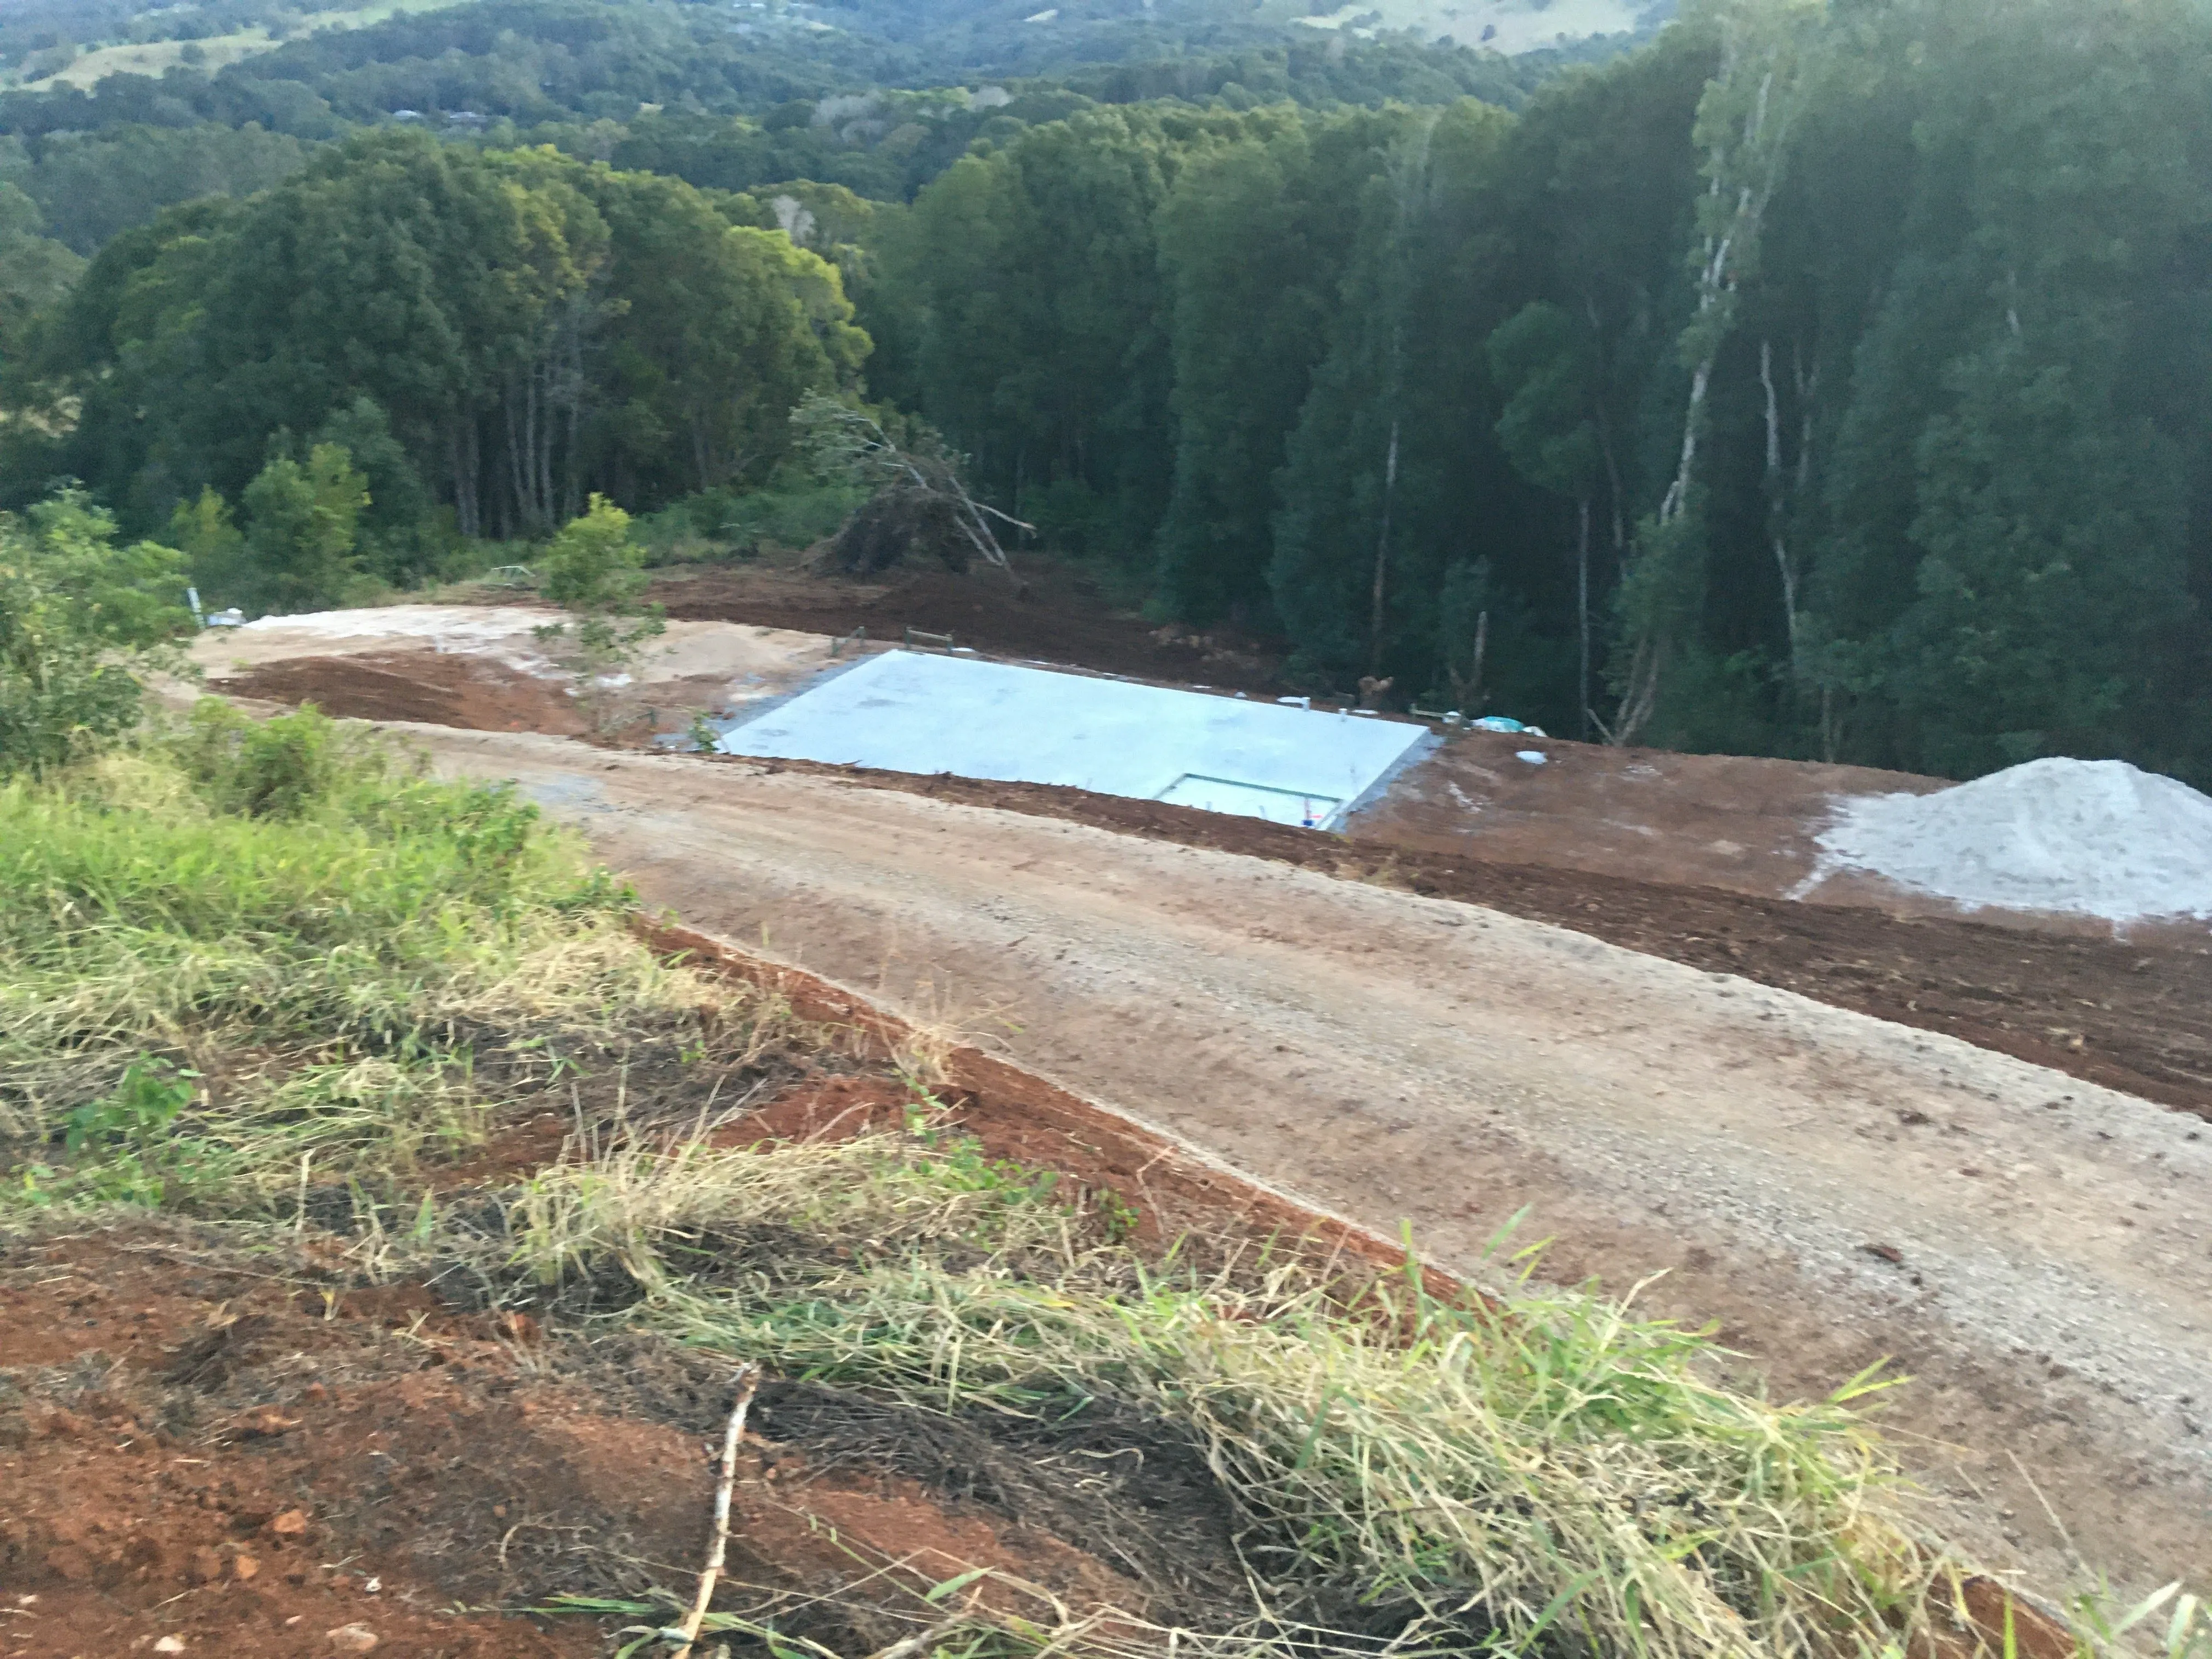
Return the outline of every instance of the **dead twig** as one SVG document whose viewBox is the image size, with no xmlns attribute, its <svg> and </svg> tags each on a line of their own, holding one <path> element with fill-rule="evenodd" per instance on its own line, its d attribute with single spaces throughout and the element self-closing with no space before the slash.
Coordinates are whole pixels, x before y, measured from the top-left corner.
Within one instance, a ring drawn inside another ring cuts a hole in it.
<svg viewBox="0 0 2212 1659">
<path fill-rule="evenodd" d="M 748 1362 L 738 1372 L 740 1383 L 726 1429 L 714 1510 L 714 1528 L 708 1556 L 700 1578 L 694 1605 L 679 1627 L 684 1638 L 673 1659 L 690 1659 L 726 1559 L 736 1459 L 748 1411 L 761 1378 L 758 1365 Z"/>
<path fill-rule="evenodd" d="M 898 1640 L 870 1656 L 868 1659 L 912 1659 L 930 1650 L 940 1641 L 953 1633 L 967 1620 L 964 1613 Z"/>
</svg>

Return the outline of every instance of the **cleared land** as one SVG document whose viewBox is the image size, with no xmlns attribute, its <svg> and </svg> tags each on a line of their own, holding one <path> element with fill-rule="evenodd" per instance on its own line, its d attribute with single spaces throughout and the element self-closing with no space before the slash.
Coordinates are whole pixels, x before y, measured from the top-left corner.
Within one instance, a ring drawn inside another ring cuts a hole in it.
<svg viewBox="0 0 2212 1659">
<path fill-rule="evenodd" d="M 1352 0 L 1326 15 L 1299 17 L 1294 21 L 1304 27 L 1371 34 L 1377 30 L 1413 30 L 1431 40 L 1449 37 L 1464 46 L 1482 46 L 1509 55 L 1560 45 L 1588 36 L 1621 33 L 1635 29 L 1646 7 L 1620 0 Z"/>
<path fill-rule="evenodd" d="M 1830 878 L 1806 903 L 1787 899 L 1814 870 L 1814 836 L 1832 793 L 1929 790 L 1941 781 L 1862 769 L 1540 741 L 1544 766 L 1517 758 L 1528 738 L 1466 731 L 1396 776 L 1386 795 L 1348 819 L 1346 839 L 1073 788 L 839 768 L 820 769 L 854 783 L 1086 823 L 1479 903 L 2010 1054 L 2095 1083 L 2212 1116 L 2212 951 L 2203 927 L 2136 927 L 2124 937 L 2081 918 L 1976 914 L 1866 878 Z M 525 605 L 392 606 L 204 636 L 195 652 L 215 690 L 279 704 L 311 701 L 336 715 L 485 730 L 592 734 L 628 744 L 685 732 L 695 712 L 725 718 L 800 688 L 834 661 L 824 635 L 763 624 L 757 607 L 801 622 L 859 604 L 879 617 L 912 610 L 934 621 L 975 606 L 1014 649 L 1061 649 L 1092 667 L 1234 653 L 1218 641 L 1160 640 L 1074 590 L 1068 571 L 1036 568 L 1027 600 L 1002 582 L 914 572 L 899 585 L 811 580 L 768 567 L 711 573 L 725 608 L 750 619 L 678 619 L 640 664 L 633 684 L 601 694 L 553 664 L 530 630 L 552 614 Z M 846 653 L 883 649 L 879 619 L 876 640 L 848 644 Z"/>
<path fill-rule="evenodd" d="M 257 724 L 210 700 L 182 728 L 0 793 L 0 1644 L 21 1659 L 113 1652 L 577 1655 L 720 1640 L 831 1659 L 924 1651 L 971 1659 L 1273 1659 L 1541 1650 L 1563 1617 L 1581 1648 L 1796 1659 L 2016 1651 L 2002 1594 L 1890 1493 L 1890 1459 L 1847 1408 L 1767 1402 L 1725 1386 L 1698 1340 L 1578 1293 L 1486 1297 L 1166 1137 L 825 982 L 635 915 L 630 896 L 503 789 L 430 783 L 368 738 L 312 715 Z M 722 1578 L 687 1594 L 709 1504 L 735 1523 Z M 2027 1659 L 2061 1659 L 2072 1647 L 2030 1612 Z"/>
<path fill-rule="evenodd" d="M 2053 1583 L 2080 1557 L 2138 1583 L 2169 1577 L 2212 1548 L 2212 1486 L 2202 1426 L 2212 1304 L 2202 1202 L 2212 1105 L 2212 960 L 2199 929 L 2139 930 L 2132 939 L 2027 916 L 1962 917 L 1870 884 L 1827 884 L 1813 903 L 1793 902 L 1829 793 L 1936 787 L 1897 775 L 1546 743 L 1540 768 L 1514 758 L 1525 739 L 1467 733 L 1417 766 L 1343 838 L 1075 789 L 624 750 L 647 729 L 682 730 L 668 669 L 648 666 L 592 750 L 513 730 L 529 716 L 471 693 L 430 737 L 447 767 L 523 783 L 686 919 L 937 1017 L 963 1020 L 1071 1085 L 1387 1233 L 1406 1220 L 1437 1261 L 1465 1267 L 1524 1206 L 1518 1240 L 1551 1239 L 1543 1273 L 1624 1291 L 1656 1272 L 1639 1305 L 1700 1325 L 1711 1322 L 1783 1395 L 1816 1395 L 1887 1356 L 1917 1379 L 1889 1404 L 1918 1470 L 1959 1504 L 1949 1525 Z M 684 696 L 714 708 L 794 687 L 830 660 L 827 633 L 868 623 L 875 649 L 909 623 L 1021 659 L 1053 658 L 1153 678 L 1269 686 L 1272 666 L 1243 641 L 1145 629 L 1064 568 L 1037 568 L 1027 587 L 919 571 L 865 585 L 757 565 L 665 582 L 659 592 L 696 631 Z M 222 688 L 374 718 L 411 715 L 393 690 L 415 673 L 449 691 L 484 659 L 422 645 L 366 639 L 274 652 Z M 507 664 L 520 683 L 576 709 L 541 665 Z"/>
<path fill-rule="evenodd" d="M 827 767 L 812 769 L 856 787 L 897 790 L 1259 858 L 1430 896 L 1463 900 L 1712 972 L 1732 974 L 1855 1012 L 1934 1031 L 2212 1119 L 2212 955 L 2201 928 L 2142 929 L 2125 939 L 2087 923 L 2051 932 L 2022 917 L 1962 918 L 1927 900 L 1829 882 L 1817 903 L 1782 899 L 1744 879 L 1747 864 L 1770 879 L 1809 862 L 1802 819 L 1779 812 L 1772 789 L 1745 796 L 1727 787 L 1739 767 L 1783 769 L 1787 763 L 1671 755 L 1674 797 L 1637 822 L 1644 835 L 1612 854 L 1617 824 L 1583 816 L 1578 775 L 1637 769 L 1619 752 L 1553 744 L 1540 799 L 1434 838 L 1406 828 L 1403 799 L 1442 772 L 1475 770 L 1468 752 L 1522 741 L 1469 734 L 1401 777 L 1382 805 L 1355 816 L 1343 838 L 1070 789 Z M 1716 825 L 1768 843 L 1748 860 L 1743 842 L 1717 856 L 1699 839 Z M 1670 874 L 1692 868 L 1705 880 L 1637 878 L 1654 867 Z M 1817 794 L 1800 790 L 1790 796 L 1807 815 L 1817 811 Z"/>
<path fill-rule="evenodd" d="M 2197 1119 L 1964 1044 L 1495 913 L 1282 866 L 767 768 L 607 752 L 586 760 L 555 738 L 424 732 L 446 770 L 512 778 L 694 923 L 942 1018 L 948 1006 L 1045 1073 L 1386 1232 L 1401 1222 L 1444 1264 L 1474 1265 L 1499 1227 L 1526 1206 L 1522 1239 L 1551 1238 L 1546 1275 L 1626 1289 L 1661 1271 L 1640 1305 L 1720 1329 L 1786 1394 L 1820 1394 L 1886 1356 L 1917 1379 L 1890 1407 L 1923 1471 L 2005 1535 L 1973 1539 L 2056 1574 L 2075 1548 L 2127 1579 L 2155 1578 L 2212 1552 L 2212 1468 L 2199 1403 L 2212 1398 L 2212 1278 L 2203 1211 L 2212 1148 Z"/>
<path fill-rule="evenodd" d="M 897 641 L 907 627 L 954 636 L 957 645 L 1014 659 L 1067 664 L 1146 678 L 1256 692 L 1278 690 L 1275 661 L 1251 641 L 1226 629 L 1206 633 L 1153 626 L 1114 605 L 1097 578 L 1065 562 L 1018 557 L 1018 587 L 992 572 L 958 576 L 938 568 L 899 569 L 872 580 L 825 580 L 794 567 L 787 557 L 745 564 L 661 572 L 646 595 L 672 619 L 731 622 L 842 637 L 864 628 L 872 642 Z"/>
</svg>

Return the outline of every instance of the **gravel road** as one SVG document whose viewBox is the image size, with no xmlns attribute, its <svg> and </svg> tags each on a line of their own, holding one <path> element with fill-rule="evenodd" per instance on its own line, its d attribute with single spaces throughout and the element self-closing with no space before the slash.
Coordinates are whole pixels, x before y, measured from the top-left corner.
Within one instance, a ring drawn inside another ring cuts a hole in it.
<svg viewBox="0 0 2212 1659">
<path fill-rule="evenodd" d="M 1521 1211 L 1514 1246 L 1546 1240 L 1540 1277 L 1638 1292 L 1645 1311 L 1710 1325 L 1784 1396 L 1823 1394 L 1885 1356 L 1914 1380 L 1887 1395 L 1887 1420 L 1962 1542 L 2051 1588 L 2082 1559 L 2127 1585 L 2203 1574 L 2212 1547 L 2212 1132 L 2195 1119 L 2002 1054 L 1487 910 L 1249 859 L 765 768 L 586 750 L 556 738 L 411 727 L 445 773 L 513 779 L 689 924 L 830 975 L 903 1010 L 992 1032 L 1018 1060 L 1373 1228 L 1409 1226 L 1426 1255 L 1481 1279 L 1486 1243 Z"/>
</svg>

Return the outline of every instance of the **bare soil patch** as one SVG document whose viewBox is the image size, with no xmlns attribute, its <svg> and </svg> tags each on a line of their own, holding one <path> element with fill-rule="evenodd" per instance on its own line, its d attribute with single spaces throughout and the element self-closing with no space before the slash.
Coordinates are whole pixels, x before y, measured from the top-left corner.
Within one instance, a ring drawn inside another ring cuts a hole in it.
<svg viewBox="0 0 2212 1659">
<path fill-rule="evenodd" d="M 863 580 L 818 574 L 769 562 L 658 573 L 647 597 L 675 618 L 727 620 L 841 636 L 865 626 L 872 641 L 899 640 L 906 628 L 954 635 L 958 645 L 1009 658 L 1079 665 L 1109 673 L 1257 691 L 1276 686 L 1276 659 L 1262 645 L 1226 629 L 1200 635 L 1159 626 L 1113 606 L 1097 579 L 1063 562 L 1016 555 L 1020 588 L 1000 572 L 980 568 L 961 575 L 927 565 L 897 568 Z"/>
<path fill-rule="evenodd" d="M 563 1592 L 640 1595 L 656 1584 L 684 1591 L 698 1565 L 714 1476 L 702 1448 L 728 1412 L 729 1364 L 641 1335 L 594 1342 L 524 1316 L 473 1314 L 419 1283 L 367 1294 L 334 1287 L 308 1263 L 244 1257 L 184 1228 L 154 1226 L 19 1249 L 0 1271 L 0 1334 L 15 1364 L 0 1372 L 0 1470 L 15 1500 L 0 1528 L 8 1607 L 0 1641 L 11 1656 L 129 1651 L 174 1635 L 191 1650 L 259 1656 L 343 1650 L 324 1633 L 356 1625 L 375 1633 L 380 1654 L 580 1656 L 604 1653 L 611 1621 L 453 1613 L 454 1606 L 531 1607 Z M 894 1560 L 927 1583 L 984 1565 L 1068 1598 L 1214 1623 L 1242 1601 L 1228 1503 L 1186 1437 L 1106 1406 L 1052 1424 L 987 1414 L 939 1418 L 824 1386 L 776 1381 L 764 1389 L 740 1465 L 729 1598 L 817 1592 Z M 787 1626 L 854 1651 L 872 1651 L 908 1626 L 848 1609 Z"/>
<path fill-rule="evenodd" d="M 1404 1223 L 1439 1262 L 1468 1270 L 1519 1213 L 1553 1283 L 1594 1278 L 1657 1316 L 1713 1325 L 1786 1394 L 1821 1394 L 1885 1359 L 1917 1380 L 1885 1398 L 1920 1471 L 1962 1504 L 1977 1548 L 2056 1574 L 2075 1547 L 2146 1589 L 2203 1552 L 2203 1123 L 2044 1067 L 1757 984 L 1758 964 L 1711 947 L 1743 938 L 1680 927 L 1680 892 L 1471 862 L 1462 877 L 1484 909 L 1409 890 L 1425 867 L 1380 848 L 1157 805 L 939 780 L 864 779 L 821 769 L 598 751 L 540 737 L 423 732 L 445 773 L 502 777 L 586 832 L 653 903 L 931 1018 L 988 1030 L 1009 1057 L 1389 1237 Z M 1706 890 L 1694 896 L 1744 927 L 1881 923 Z M 1619 919 L 1633 951 L 1592 937 L 1613 897 L 1638 899 Z M 1979 949 L 2021 951 L 2021 935 L 1990 928 Z M 1819 934 L 1792 945 L 1825 977 Z"/>
<path fill-rule="evenodd" d="M 488 655 L 424 649 L 290 658 L 262 663 L 240 674 L 210 680 L 210 689 L 226 695 L 295 705 L 312 702 L 331 716 L 381 720 L 409 720 L 479 731 L 532 731 L 565 736 L 584 733 L 589 725 L 562 684 L 533 676 Z"/>
<path fill-rule="evenodd" d="M 167 1228 L 149 1228 L 14 1248 L 0 1271 L 0 1483 L 11 1495 L 0 1526 L 1 1644 L 25 1659 L 135 1651 L 170 1635 L 192 1650 L 246 1656 L 343 1651 L 325 1632 L 359 1625 L 378 1637 L 377 1652 L 406 1656 L 586 1656 L 601 1650 L 599 1631 L 447 1610 L 457 1590 L 448 1579 L 490 1459 L 525 1451 L 526 1437 L 486 1435 L 477 1455 L 453 1466 L 453 1428 L 518 1407 L 516 1369 L 488 1329 L 465 1334 L 447 1320 L 398 1336 L 379 1314 L 415 1324 L 385 1300 L 322 1302 L 311 1287 Z M 424 1528 L 410 1550 L 381 1535 L 401 1514 Z M 483 1518 L 500 1498 L 483 1493 Z"/>
<path fill-rule="evenodd" d="M 349 1261 L 358 1199 L 337 1185 L 309 1194 L 319 1227 L 249 1252 L 189 1223 L 163 1218 L 0 1246 L 0 1487 L 23 1497 L 0 1516 L 0 1650 L 12 1659 L 141 1650 L 159 1638 L 247 1658 L 348 1650 L 330 1632 L 372 1632 L 380 1654 L 575 1658 L 606 1651 L 614 1620 L 454 1609 L 536 1609 L 563 1593 L 642 1596 L 656 1586 L 686 1591 L 698 1563 L 714 1480 L 710 1452 L 729 1407 L 730 1362 L 637 1333 L 595 1336 L 574 1315 L 609 1310 L 588 1286 L 548 1295 L 537 1310 L 491 1305 L 469 1273 L 366 1285 Z M 776 1607 L 782 1626 L 842 1651 L 871 1652 L 910 1632 L 920 1589 L 980 1566 L 1077 1606 L 1108 1606 L 1195 1628 L 1219 1628 L 1253 1610 L 1237 1546 L 1238 1516 L 1188 1432 L 1099 1400 L 1030 1419 L 981 1411 L 931 1414 L 850 1389 L 773 1378 L 763 1388 L 740 1462 L 727 1605 Z M 933 1131 L 1058 1173 L 1071 1200 L 1118 1182 L 1158 1206 L 1128 1212 L 1140 1249 L 1200 1227 L 1213 1250 L 1233 1253 L 1245 1226 L 1292 1236 L 1364 1282 L 1392 1264 L 1389 1250 L 985 1055 L 963 1055 L 934 1095 L 920 1097 L 887 1058 L 907 1029 L 823 983 L 734 956 L 708 940 L 659 928 L 662 947 L 769 987 L 812 1024 L 748 1073 L 753 1105 L 711 1139 L 721 1144 L 768 1144 L 900 1129 L 923 1111 Z M 573 1112 L 520 1111 L 473 1152 L 422 1176 L 449 1206 L 487 1198 L 623 1121 L 680 1122 L 728 1093 L 722 1080 L 647 1053 L 611 1079 L 592 1063 Z M 896 1564 L 874 1596 L 817 1598 Z M 744 1272 L 745 1241 L 705 1241 Z M 977 1593 L 1010 1601 L 1036 1594 L 992 1582 Z"/>
<path fill-rule="evenodd" d="M 1712 885 L 1770 898 L 1784 896 L 1814 872 L 1815 839 L 1834 796 L 1936 791 L 1946 780 L 1871 769 L 1749 757 L 1684 754 L 1469 730 L 1450 735 L 1443 746 L 1399 775 L 1384 797 L 1359 810 L 1347 827 L 1353 838 L 1505 865 L 1535 865 L 1625 877 L 1662 885 Z M 1930 900 L 1929 913 L 1955 915 L 1956 907 Z"/>
<path fill-rule="evenodd" d="M 2212 1120 L 2212 948 L 2172 933 L 2144 941 L 2039 933 L 2008 925 L 1929 915 L 1899 916 L 1862 905 L 1793 901 L 1704 885 L 1668 886 L 1582 869 L 1495 862 L 1478 856 L 1398 844 L 1399 825 L 1358 823 L 1348 838 L 1193 809 L 1050 786 L 994 782 L 778 761 L 768 768 L 820 774 L 860 787 L 906 791 L 949 801 L 1079 823 L 1158 841 L 1239 854 L 1504 911 L 1711 971 L 1729 973 L 1896 1023 L 1936 1031 Z"/>
</svg>

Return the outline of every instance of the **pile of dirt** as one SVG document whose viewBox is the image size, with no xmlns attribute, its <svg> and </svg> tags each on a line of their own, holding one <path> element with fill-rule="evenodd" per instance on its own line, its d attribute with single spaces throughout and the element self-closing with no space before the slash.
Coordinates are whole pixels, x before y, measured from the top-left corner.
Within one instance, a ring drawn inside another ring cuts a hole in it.
<svg viewBox="0 0 2212 1659">
<path fill-rule="evenodd" d="M 422 722 L 468 730 L 538 732 L 556 735 L 581 735 L 590 726 L 561 684 L 534 677 L 490 656 L 426 650 L 301 657 L 264 662 L 237 675 L 210 680 L 210 688 L 224 695 L 296 705 L 311 702 L 335 717 Z"/>
<path fill-rule="evenodd" d="M 1103 795 L 1054 786 L 994 782 L 782 761 L 768 766 L 838 778 L 855 787 L 893 789 L 1269 860 L 1477 904 L 1572 929 L 1639 951 L 1782 988 L 1836 1006 L 1938 1032 L 2212 1119 L 2212 949 L 2184 935 L 2148 941 L 2055 935 L 1943 916 L 1899 916 L 1862 906 L 1797 902 L 1703 886 L 1670 886 L 1578 870 L 1500 863 L 1314 831 L 1160 803 Z M 732 757 L 717 763 L 760 766 Z"/>
<path fill-rule="evenodd" d="M 864 580 L 814 574 L 770 562 L 659 573 L 646 595 L 674 618 L 726 620 L 842 636 L 865 626 L 872 640 L 899 640 L 907 627 L 954 637 L 960 646 L 1017 659 L 1072 665 L 1139 678 L 1258 691 L 1275 688 L 1277 660 L 1260 645 L 1229 629 L 1200 634 L 1152 624 L 1133 612 L 1115 609 L 1094 578 L 1062 562 L 1017 555 L 1012 562 L 1019 586 L 1005 573 L 980 566 L 963 574 L 920 564 L 898 567 Z"/>
</svg>

